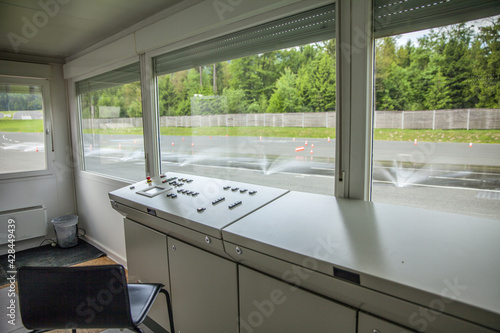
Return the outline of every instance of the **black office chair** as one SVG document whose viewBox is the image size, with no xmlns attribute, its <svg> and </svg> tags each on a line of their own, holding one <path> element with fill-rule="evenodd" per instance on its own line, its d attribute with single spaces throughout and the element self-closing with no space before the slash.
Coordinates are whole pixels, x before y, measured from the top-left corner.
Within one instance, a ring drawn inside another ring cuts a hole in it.
<svg viewBox="0 0 500 333">
<path fill-rule="evenodd" d="M 20 267 L 17 276 L 20 313 L 25 327 L 36 332 L 44 332 L 54 329 L 71 329 L 75 333 L 76 329 L 99 328 L 126 328 L 143 333 L 138 326 L 142 323 L 157 296 L 161 291 L 167 298 L 167 309 L 170 322 L 170 333 L 174 332 L 172 309 L 169 295 L 162 284 L 138 283 L 127 284 L 124 267 L 120 265 L 106 265 L 104 266 L 57 267 Z"/>
</svg>

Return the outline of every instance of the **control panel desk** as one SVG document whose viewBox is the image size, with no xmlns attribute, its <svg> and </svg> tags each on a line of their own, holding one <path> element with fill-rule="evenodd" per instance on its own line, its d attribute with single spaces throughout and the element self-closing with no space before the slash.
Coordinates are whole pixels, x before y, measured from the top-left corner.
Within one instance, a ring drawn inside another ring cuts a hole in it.
<svg viewBox="0 0 500 333">
<path fill-rule="evenodd" d="M 482 330 L 474 324 L 500 331 L 500 222 L 496 221 L 404 207 L 295 192 L 290 193 L 224 229 L 223 236 L 228 253 L 241 263 L 313 291 L 419 331 L 446 332 L 478 332 Z"/>
<path fill-rule="evenodd" d="M 154 266 L 164 257 L 165 284 L 170 286 L 173 297 L 174 321 L 180 328 L 175 331 L 236 331 L 250 328 L 256 332 L 266 332 L 265 326 L 283 328 L 300 313 L 309 313 L 301 323 L 305 328 L 312 323 L 333 318 L 334 313 L 349 317 L 349 321 L 335 319 L 332 324 L 347 324 L 338 332 L 353 332 L 368 327 L 370 332 L 380 327 L 391 327 L 386 332 L 500 332 L 500 222 L 426 210 L 324 196 L 196 176 L 169 173 L 109 193 L 112 207 L 125 216 L 128 259 L 132 258 L 130 251 L 143 252 L 142 259 L 147 255 L 142 248 L 149 239 L 156 238 L 160 245 L 148 251 L 162 257 L 147 265 Z M 272 308 L 283 313 L 267 317 L 261 326 L 248 326 L 259 312 L 255 297 L 276 296 L 276 290 L 285 292 L 272 300 L 289 300 Z M 148 270 L 144 262 L 129 260 L 129 270 L 145 274 Z M 218 319 L 202 321 L 204 326 L 197 326 L 191 315 L 197 305 L 197 316 Z M 309 311 L 318 307 L 334 311 L 325 317 L 320 311 Z M 215 300 L 222 302 L 219 308 L 210 306 Z M 179 304 L 179 299 L 191 302 Z"/>
</svg>

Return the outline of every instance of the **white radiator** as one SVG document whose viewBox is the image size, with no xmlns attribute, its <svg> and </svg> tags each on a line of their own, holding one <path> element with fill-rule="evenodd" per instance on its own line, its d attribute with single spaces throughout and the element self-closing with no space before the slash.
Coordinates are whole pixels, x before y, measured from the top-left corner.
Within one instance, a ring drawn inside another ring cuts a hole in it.
<svg viewBox="0 0 500 333">
<path fill-rule="evenodd" d="M 0 212 L 0 245 L 8 243 L 9 228 L 9 219 L 16 221 L 10 223 L 11 224 L 15 225 L 15 229 L 14 233 L 16 242 L 23 240 L 42 236 L 46 236 L 47 222 L 46 206 L 35 206 L 25 208 Z M 10 231 L 14 228 L 10 227 Z"/>
</svg>

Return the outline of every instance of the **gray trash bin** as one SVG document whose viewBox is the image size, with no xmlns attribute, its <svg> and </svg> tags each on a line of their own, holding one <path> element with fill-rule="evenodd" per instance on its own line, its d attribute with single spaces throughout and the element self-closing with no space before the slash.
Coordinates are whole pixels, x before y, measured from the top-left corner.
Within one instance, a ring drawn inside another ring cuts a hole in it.
<svg viewBox="0 0 500 333">
<path fill-rule="evenodd" d="M 54 227 L 56 234 L 57 242 L 59 246 L 63 248 L 67 248 L 75 246 L 78 244 L 78 228 L 77 230 L 78 216 L 76 215 L 66 215 L 59 217 L 55 218 L 51 221 Z"/>
</svg>

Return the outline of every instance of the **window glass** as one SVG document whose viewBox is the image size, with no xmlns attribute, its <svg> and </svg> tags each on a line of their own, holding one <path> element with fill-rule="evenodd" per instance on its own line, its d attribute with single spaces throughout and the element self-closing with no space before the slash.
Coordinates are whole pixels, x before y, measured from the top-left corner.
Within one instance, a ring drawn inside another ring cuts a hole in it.
<svg viewBox="0 0 500 333">
<path fill-rule="evenodd" d="M 500 219 L 500 15 L 436 28 L 380 38 L 376 40 L 374 136 L 372 197 L 374 201 L 426 208 L 468 215 Z"/>
<path fill-rule="evenodd" d="M 194 47 L 192 53 L 188 49 L 178 54 L 196 58 L 196 51 L 201 56 L 197 59 L 191 59 L 190 63 L 201 62 L 199 66 L 184 66 L 189 61 L 183 56 L 167 55 L 157 61 L 156 68 L 165 73 L 157 76 L 162 172 L 173 171 L 214 177 L 295 190 L 333 195 L 334 175 L 336 77 L 334 5 L 308 14 L 260 27 L 204 45 Z M 206 64 L 204 54 L 210 59 L 224 59 Z M 168 72 L 169 66 L 178 70 Z M 236 56 L 228 59 L 228 53 Z M 162 65 L 169 59 L 169 65 Z"/>
<path fill-rule="evenodd" d="M 142 111 L 140 77 L 138 63 L 77 83 L 77 92 L 79 96 L 79 104 L 81 115 L 81 125 L 84 166 L 84 170 L 129 180 L 140 180 L 145 178 L 145 165 L 143 137 Z"/>
<path fill-rule="evenodd" d="M 42 85 L 34 84 L 2 83 L 0 79 L 0 174 L 34 171 L 46 170 L 47 166 L 44 121 L 44 104 L 42 92 Z"/>
</svg>

